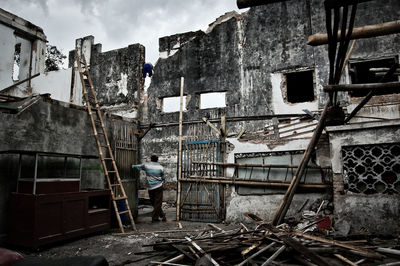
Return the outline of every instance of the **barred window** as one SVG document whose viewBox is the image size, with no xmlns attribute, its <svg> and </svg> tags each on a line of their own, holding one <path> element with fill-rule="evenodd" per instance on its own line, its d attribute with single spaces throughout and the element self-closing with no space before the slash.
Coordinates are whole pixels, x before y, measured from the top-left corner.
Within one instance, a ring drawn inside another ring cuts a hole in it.
<svg viewBox="0 0 400 266">
<path fill-rule="evenodd" d="M 400 143 L 394 143 L 392 144 L 380 144 L 366 145 L 348 146 L 342 147 L 343 168 L 345 192 L 349 192 L 367 194 L 374 194 L 378 193 L 387 194 L 400 194 Z"/>
</svg>

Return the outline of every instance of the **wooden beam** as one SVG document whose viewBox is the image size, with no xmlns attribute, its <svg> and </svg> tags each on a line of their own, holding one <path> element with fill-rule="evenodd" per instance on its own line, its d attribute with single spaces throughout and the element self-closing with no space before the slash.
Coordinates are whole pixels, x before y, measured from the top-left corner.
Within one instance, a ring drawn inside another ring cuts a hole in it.
<svg viewBox="0 0 400 266">
<path fill-rule="evenodd" d="M 324 86 L 324 91 L 328 92 L 343 91 L 363 91 L 368 90 L 366 91 L 375 90 L 382 90 L 386 89 L 395 91 L 396 93 L 400 88 L 400 82 L 389 82 L 385 83 L 377 83 L 357 84 L 346 84 L 332 85 L 328 85 Z"/>
<path fill-rule="evenodd" d="M 371 250 L 369 250 L 353 245 L 344 242 L 333 240 L 327 239 L 320 237 L 303 233 L 294 231 L 295 232 L 292 232 L 293 235 L 316 241 L 348 249 L 355 251 L 359 254 L 367 258 L 378 259 L 382 259 L 386 257 L 382 255 L 375 252 Z"/>
<path fill-rule="evenodd" d="M 36 74 L 20 81 L 5 88 L 1 90 L 0 89 L 0 93 L 5 91 L 11 88 L 19 85 L 28 81 L 29 81 L 34 78 L 39 76 L 41 74 L 39 73 Z"/>
<path fill-rule="evenodd" d="M 400 20 L 389 22 L 384 23 L 354 28 L 350 39 L 358 39 L 375 37 L 388 35 L 398 33 L 400 33 Z M 307 41 L 307 45 L 316 46 L 328 44 L 328 36 L 325 32 L 321 34 L 316 34 L 310 35 Z M 338 31 L 338 36 L 337 41 L 340 41 L 341 31 Z"/>
<path fill-rule="evenodd" d="M 212 162 L 206 162 L 192 161 L 193 164 L 211 165 L 215 165 L 231 167 L 250 167 L 269 168 L 297 168 L 300 166 L 298 165 L 271 164 L 250 164 L 236 163 L 232 163 Z M 318 169 L 331 169 L 331 167 L 313 166 L 307 166 L 307 168 Z"/>
<path fill-rule="evenodd" d="M 239 9 L 240 9 L 257 6 L 271 4 L 273 3 L 287 1 L 285 0 L 237 0 L 237 5 Z"/>
<path fill-rule="evenodd" d="M 317 126 L 314 132 L 311 140 L 303 156 L 299 166 L 296 171 L 295 175 L 294 175 L 290 185 L 283 198 L 279 207 L 275 214 L 273 221 L 273 224 L 276 225 L 280 224 L 283 220 L 288 210 L 295 193 L 297 187 L 309 161 L 310 160 L 315 148 L 322 133 L 322 131 L 325 125 L 325 121 L 327 114 L 328 107 L 330 106 L 330 102 L 328 101 L 325 106 L 323 112 L 322 112 Z"/>
<path fill-rule="evenodd" d="M 206 124 L 212 128 L 219 138 L 220 134 L 221 136 L 221 131 L 214 125 L 205 117 L 202 118 L 202 119 Z"/>
</svg>

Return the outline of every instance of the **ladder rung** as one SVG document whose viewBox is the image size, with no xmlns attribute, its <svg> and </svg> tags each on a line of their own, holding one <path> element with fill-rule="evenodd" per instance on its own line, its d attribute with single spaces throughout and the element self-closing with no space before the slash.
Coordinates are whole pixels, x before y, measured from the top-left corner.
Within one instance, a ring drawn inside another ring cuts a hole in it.
<svg viewBox="0 0 400 266">
<path fill-rule="evenodd" d="M 116 173 L 116 171 L 112 171 L 114 170 L 110 171 L 107 170 L 108 173 Z"/>
<path fill-rule="evenodd" d="M 120 214 L 128 213 L 130 211 L 128 210 L 124 210 L 126 211 L 117 212 Z"/>
<path fill-rule="evenodd" d="M 127 199 L 128 198 L 123 196 L 121 197 L 115 197 L 113 200 L 115 201 Z"/>
</svg>

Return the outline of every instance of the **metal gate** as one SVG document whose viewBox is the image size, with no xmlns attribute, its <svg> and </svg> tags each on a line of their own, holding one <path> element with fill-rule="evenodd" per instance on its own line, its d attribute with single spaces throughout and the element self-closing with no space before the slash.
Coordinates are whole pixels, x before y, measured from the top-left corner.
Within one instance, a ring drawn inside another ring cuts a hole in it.
<svg viewBox="0 0 400 266">
<path fill-rule="evenodd" d="M 221 176 L 222 168 L 215 165 L 204 165 L 196 164 L 196 162 L 221 162 L 221 142 L 217 139 L 209 140 L 186 142 L 182 142 L 182 169 L 181 188 L 180 199 L 181 204 L 180 219 L 190 221 L 213 222 L 218 222 L 224 219 L 225 212 L 224 207 L 224 187 L 217 183 L 213 183 L 211 179 Z"/>
</svg>

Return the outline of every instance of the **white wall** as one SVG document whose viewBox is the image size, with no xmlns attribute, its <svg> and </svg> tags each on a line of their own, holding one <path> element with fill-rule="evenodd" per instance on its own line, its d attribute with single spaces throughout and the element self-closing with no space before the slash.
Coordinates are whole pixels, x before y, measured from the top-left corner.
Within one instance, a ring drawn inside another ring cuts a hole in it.
<svg viewBox="0 0 400 266">
<path fill-rule="evenodd" d="M 71 80 L 72 68 L 68 69 L 64 69 L 56 71 L 53 71 L 42 74 L 38 77 L 32 79 L 32 92 L 40 94 L 51 93 L 51 98 L 57 100 L 66 102 L 70 102 Z"/>
</svg>

